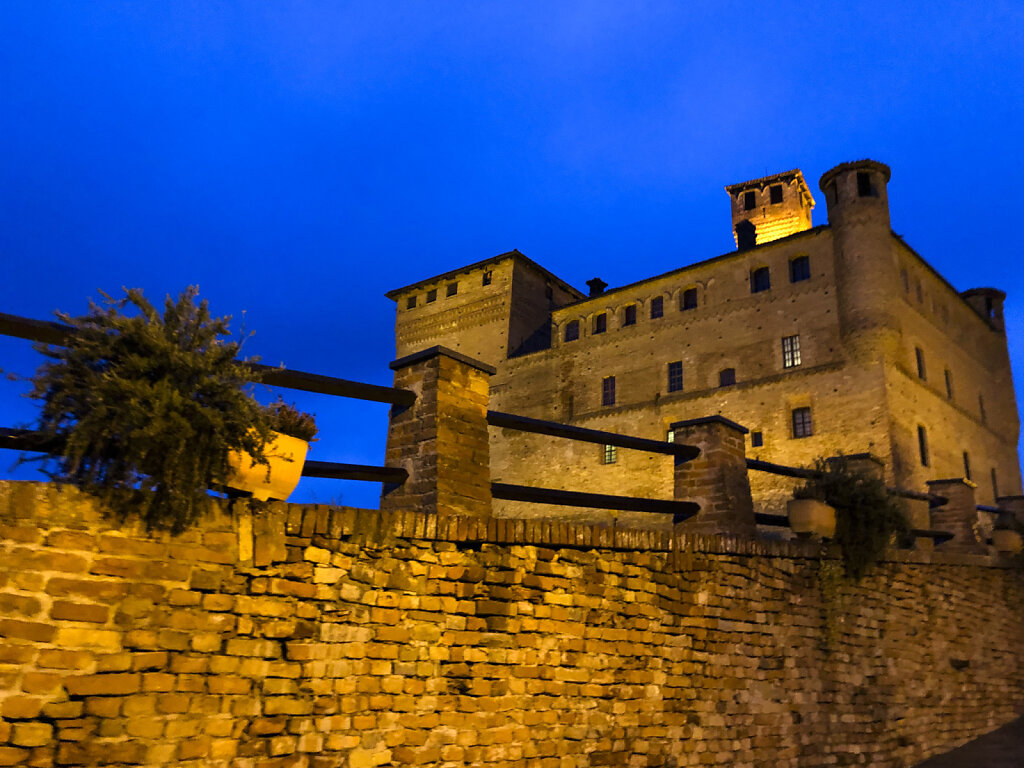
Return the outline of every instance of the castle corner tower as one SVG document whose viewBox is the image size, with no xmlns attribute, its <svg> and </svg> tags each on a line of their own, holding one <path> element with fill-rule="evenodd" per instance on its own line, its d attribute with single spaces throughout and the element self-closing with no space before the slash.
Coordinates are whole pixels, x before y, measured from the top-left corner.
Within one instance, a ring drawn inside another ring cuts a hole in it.
<svg viewBox="0 0 1024 768">
<path fill-rule="evenodd" d="M 733 233 L 740 250 L 774 241 L 811 228 L 811 212 L 814 206 L 814 200 L 800 170 L 796 169 L 725 187 L 731 199 Z"/>
</svg>

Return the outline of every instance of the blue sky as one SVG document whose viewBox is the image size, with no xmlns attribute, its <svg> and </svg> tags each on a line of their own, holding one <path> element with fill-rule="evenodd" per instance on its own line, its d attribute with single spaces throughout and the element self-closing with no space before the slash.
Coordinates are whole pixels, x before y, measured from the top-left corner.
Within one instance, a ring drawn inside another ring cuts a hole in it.
<svg viewBox="0 0 1024 768">
<path fill-rule="evenodd" d="M 893 167 L 890 195 L 893 228 L 960 290 L 989 284 L 1006 290 L 1009 331 L 1019 392 L 1024 381 L 1024 272 L 1018 268 L 1019 191 L 1024 179 L 1024 4 L 1007 2 L 965 3 L 371 2 L 59 2 L 11 0 L 0 7 L 5 44 L 0 50 L 0 210 L 0 311 L 45 319 L 58 309 L 79 315 L 98 291 L 138 285 L 155 300 L 196 283 L 216 314 L 242 315 L 255 334 L 246 349 L 270 363 L 377 383 L 390 384 L 394 305 L 382 295 L 390 288 L 516 248 L 578 287 L 595 274 L 616 286 L 732 250 L 727 184 L 799 166 L 819 200 L 814 223 L 826 222 L 816 179 L 839 162 L 870 156 Z M 331 398 L 292 398 L 316 413 L 323 433 L 312 458 L 363 463 L 382 462 L 386 408 Z M 301 499 L 374 506 L 378 486 L 321 482 L 305 485 Z M 24 382 L 0 383 L 0 426 L 31 421 L 34 406 L 20 397 Z M 0 337 L 0 369 L 29 376 L 39 361 L 27 343 Z M 6 472 L 15 454 L 2 452 L 0 472 Z"/>
</svg>

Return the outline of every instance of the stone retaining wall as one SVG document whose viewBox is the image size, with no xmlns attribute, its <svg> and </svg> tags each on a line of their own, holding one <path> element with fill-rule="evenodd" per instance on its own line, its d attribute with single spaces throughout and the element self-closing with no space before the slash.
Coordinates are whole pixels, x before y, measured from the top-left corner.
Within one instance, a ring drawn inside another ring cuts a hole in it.
<svg viewBox="0 0 1024 768">
<path fill-rule="evenodd" d="M 902 552 L 855 586 L 836 580 L 836 563 L 807 542 L 771 542 L 619 531 L 538 521 L 489 520 L 277 504 L 258 515 L 241 506 L 176 539 L 110 526 L 81 495 L 39 483 L 0 482 L 0 765 L 50 766 L 141 765 L 272 767 L 463 766 L 906 766 L 1003 724 L 1024 709 L 1024 590 L 1021 573 L 985 555 Z"/>
</svg>

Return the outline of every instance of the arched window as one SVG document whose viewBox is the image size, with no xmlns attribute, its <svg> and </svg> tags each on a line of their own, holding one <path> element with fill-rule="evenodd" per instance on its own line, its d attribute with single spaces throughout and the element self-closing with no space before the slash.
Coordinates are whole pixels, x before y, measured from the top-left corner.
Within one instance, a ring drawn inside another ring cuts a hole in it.
<svg viewBox="0 0 1024 768">
<path fill-rule="evenodd" d="M 577 340 L 579 337 L 579 320 L 573 320 L 566 323 L 564 334 L 564 341 L 569 342 Z"/>
<path fill-rule="evenodd" d="M 752 270 L 750 274 L 750 279 L 751 293 L 756 293 L 770 290 L 770 272 L 768 266 L 764 266 Z"/>
<path fill-rule="evenodd" d="M 719 387 L 731 386 L 736 383 L 735 368 L 727 368 L 721 370 L 719 374 Z"/>
</svg>

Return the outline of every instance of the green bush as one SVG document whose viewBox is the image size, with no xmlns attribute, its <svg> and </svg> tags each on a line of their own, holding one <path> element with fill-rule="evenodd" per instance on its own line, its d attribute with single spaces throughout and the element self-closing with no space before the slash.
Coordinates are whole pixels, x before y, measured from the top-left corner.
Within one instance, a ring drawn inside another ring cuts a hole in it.
<svg viewBox="0 0 1024 768">
<path fill-rule="evenodd" d="M 267 464 L 263 450 L 271 428 L 268 415 L 245 388 L 254 372 L 237 358 L 242 343 L 229 340 L 228 318 L 211 318 L 206 301 L 197 302 L 198 289 L 190 286 L 175 301 L 167 296 L 162 317 L 138 289 L 125 290 L 126 296 L 118 301 L 105 294 L 102 306 L 90 301 L 90 312 L 82 317 L 57 316 L 74 328 L 65 347 L 37 347 L 49 359 L 35 375 L 31 396 L 43 401 L 37 429 L 63 446 L 49 474 L 54 480 L 72 482 L 95 497 L 120 520 L 138 514 L 149 528 L 180 532 L 206 511 L 212 501 L 207 489 L 222 485 L 229 473 L 228 453 L 233 450 L 249 452 L 260 463 Z"/>
</svg>

